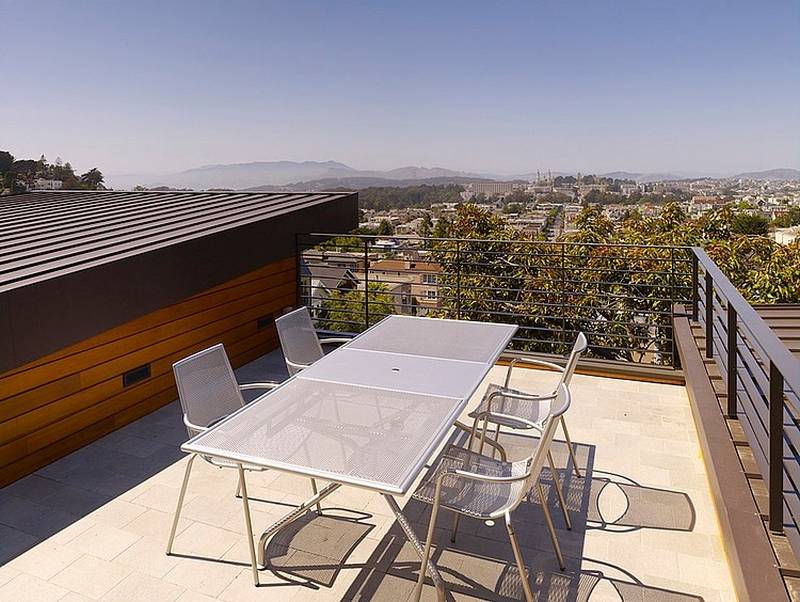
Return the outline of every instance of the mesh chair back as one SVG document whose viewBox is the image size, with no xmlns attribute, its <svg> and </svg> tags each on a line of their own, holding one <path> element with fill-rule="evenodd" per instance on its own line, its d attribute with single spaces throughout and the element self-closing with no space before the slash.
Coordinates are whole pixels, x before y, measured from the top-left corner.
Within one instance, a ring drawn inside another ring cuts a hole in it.
<svg viewBox="0 0 800 602">
<path fill-rule="evenodd" d="M 202 427 L 206 427 L 240 408 L 245 404 L 223 345 L 217 345 L 196 353 L 173 364 L 173 368 L 181 404 L 185 418 L 190 423 Z M 191 437 L 201 431 L 190 428 L 187 424 L 187 431 Z"/>
<path fill-rule="evenodd" d="M 578 360 L 582 354 L 588 347 L 588 342 L 586 336 L 581 331 L 576 339 L 558 385 L 565 385 L 569 386 L 572 377 L 577 367 Z"/>
<path fill-rule="evenodd" d="M 543 422 L 544 428 L 541 436 L 536 442 L 536 447 L 532 456 L 526 460 L 522 460 L 514 463 L 525 462 L 529 465 L 528 477 L 525 482 L 525 486 L 520 489 L 516 498 L 510 506 L 499 511 L 495 514 L 499 515 L 507 511 L 513 511 L 525 498 L 529 489 L 537 483 L 553 441 L 560 417 L 567 411 L 571 402 L 570 392 L 566 385 L 560 384 L 554 398 L 546 401 L 543 409 L 547 415 Z"/>
<path fill-rule="evenodd" d="M 310 365 L 322 358 L 324 354 L 307 307 L 301 307 L 276 319 L 276 327 L 284 356 L 288 361 L 297 364 Z M 287 364 L 289 374 L 293 375 L 301 369 Z"/>
</svg>

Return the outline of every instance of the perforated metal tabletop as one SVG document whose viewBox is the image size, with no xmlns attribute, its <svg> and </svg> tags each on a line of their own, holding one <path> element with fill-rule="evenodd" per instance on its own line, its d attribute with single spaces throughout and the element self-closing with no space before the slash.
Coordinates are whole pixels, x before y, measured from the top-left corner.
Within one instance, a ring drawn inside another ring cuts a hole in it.
<svg viewBox="0 0 800 602">
<path fill-rule="evenodd" d="M 517 329 L 509 325 L 391 316 L 255 401 L 182 446 L 185 451 L 268 467 L 391 494 L 404 495 Z"/>
</svg>

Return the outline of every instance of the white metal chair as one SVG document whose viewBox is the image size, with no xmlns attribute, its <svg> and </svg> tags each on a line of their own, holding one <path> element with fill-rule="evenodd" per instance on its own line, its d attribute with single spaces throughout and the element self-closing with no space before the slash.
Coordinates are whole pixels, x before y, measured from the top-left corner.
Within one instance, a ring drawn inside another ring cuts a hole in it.
<svg viewBox="0 0 800 602">
<path fill-rule="evenodd" d="M 290 375 L 293 375 L 312 364 L 324 356 L 322 344 L 340 344 L 352 340 L 347 337 L 340 337 L 320 339 L 317 334 L 307 307 L 303 306 L 276 319 L 275 323 L 287 367 Z"/>
<path fill-rule="evenodd" d="M 482 416 L 487 418 L 484 424 L 484 439 L 487 424 L 491 421 L 495 426 L 494 441 L 497 446 L 501 425 L 513 429 L 528 429 L 530 422 L 539 423 L 543 416 L 544 403 L 554 398 L 562 385 L 569 387 L 579 359 L 588 346 L 586 335 L 579 333 L 564 367 L 546 361 L 524 357 L 519 357 L 512 360 L 507 369 L 504 385 L 493 384 L 489 385 L 480 404 L 469 416 L 474 419 L 473 429 Z M 526 392 L 511 388 L 512 369 L 519 363 L 542 366 L 559 372 L 561 376 L 553 389 L 542 394 Z M 563 414 L 559 421 L 563 431 L 576 477 L 582 477 Z"/>
<path fill-rule="evenodd" d="M 540 439 L 532 439 L 534 448 L 530 456 L 522 460 L 512 462 L 487 456 L 467 448 L 451 445 L 445 448 L 414 494 L 412 498 L 433 505 L 416 592 L 416 601 L 420 598 L 424 578 L 428 564 L 438 511 L 443 507 L 455 513 L 487 521 L 504 518 L 526 599 L 530 602 L 534 599 L 520 547 L 512 525 L 511 514 L 526 497 L 529 490 L 535 485 L 540 499 L 547 526 L 561 570 L 566 567 L 544 493 L 539 478 L 545 462 L 550 460 L 550 447 L 559 421 L 570 404 L 570 392 L 562 383 L 553 395 L 542 401 L 542 421 L 538 423 L 515 417 L 531 428 L 541 432 Z M 494 417 L 505 418 L 502 414 L 495 413 Z"/>
<path fill-rule="evenodd" d="M 279 383 L 269 382 L 238 384 L 223 345 L 217 344 L 172 364 L 183 414 L 183 421 L 190 438 L 208 429 L 245 405 L 242 390 L 271 389 L 277 387 Z M 171 553 L 174 539 L 193 463 L 197 455 L 193 454 L 188 460 L 167 547 L 167 554 Z M 217 467 L 239 469 L 239 464 L 215 458 L 203 456 L 204 460 Z M 266 468 L 253 465 L 244 464 L 240 467 L 246 471 L 262 471 Z M 238 498 L 242 489 L 243 472 L 240 471 L 236 494 Z M 312 488 L 316 494 L 316 485 L 312 479 Z"/>
</svg>

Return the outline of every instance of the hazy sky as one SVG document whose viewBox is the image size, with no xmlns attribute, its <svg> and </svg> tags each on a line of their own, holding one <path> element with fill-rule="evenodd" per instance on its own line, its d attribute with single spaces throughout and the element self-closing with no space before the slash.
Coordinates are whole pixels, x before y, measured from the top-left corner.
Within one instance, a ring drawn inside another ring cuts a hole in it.
<svg viewBox="0 0 800 602">
<path fill-rule="evenodd" d="M 63 2 L 0 0 L 0 91 L 0 147 L 20 157 L 61 156 L 81 171 L 97 165 L 107 174 L 167 172 L 205 164 L 267 160 L 338 160 L 363 169 L 418 165 L 497 173 L 522 173 L 538 169 L 727 172 L 778 167 L 800 167 L 800 2 L 688 0 L 469 2 L 410 1 L 330 2 Z"/>
</svg>

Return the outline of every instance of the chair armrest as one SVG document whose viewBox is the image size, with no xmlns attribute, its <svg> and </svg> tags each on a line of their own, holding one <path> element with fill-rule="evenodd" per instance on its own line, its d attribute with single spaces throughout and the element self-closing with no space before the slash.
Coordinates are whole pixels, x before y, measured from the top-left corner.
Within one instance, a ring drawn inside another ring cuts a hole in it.
<svg viewBox="0 0 800 602">
<path fill-rule="evenodd" d="M 562 373 L 564 372 L 564 368 L 554 363 L 527 357 L 517 357 L 510 362 L 507 370 L 505 382 L 505 387 L 509 386 L 510 381 L 513 368 L 519 363 L 523 363 L 545 367 L 549 368 L 557 372 Z"/>
<path fill-rule="evenodd" d="M 486 482 L 507 483 L 515 482 L 527 479 L 530 474 L 530 470 L 521 475 L 506 477 L 495 477 L 456 469 L 456 470 L 445 474 L 454 474 L 460 477 L 472 480 L 477 480 Z"/>
<path fill-rule="evenodd" d="M 282 383 L 272 382 L 263 382 L 261 383 L 250 383 L 240 384 L 239 387 L 240 391 L 248 390 L 263 389 L 272 389 L 277 387 Z"/>
<path fill-rule="evenodd" d="M 485 438 L 484 441 L 499 452 L 502 461 L 507 461 L 507 453 L 502 445 L 492 439 Z M 470 441 L 469 439 L 470 446 L 469 448 L 471 452 L 471 446 L 474 435 L 474 429 L 467 426 L 459 421 L 454 422 L 455 427 L 464 431 L 470 435 Z"/>
<path fill-rule="evenodd" d="M 475 420 L 475 424 L 476 424 L 487 417 L 495 417 L 508 420 L 512 420 L 526 424 L 530 428 L 535 429 L 541 433 L 545 430 L 541 424 L 517 416 L 501 413 L 490 411 L 485 411 L 476 415 Z"/>
<path fill-rule="evenodd" d="M 304 369 L 310 366 L 312 364 L 302 364 L 293 362 L 285 358 L 284 358 L 287 365 L 287 366 L 300 370 Z"/>
<path fill-rule="evenodd" d="M 320 344 L 344 344 L 352 341 L 352 337 L 331 337 L 329 338 L 319 339 Z"/>
<path fill-rule="evenodd" d="M 183 422 L 186 427 L 193 430 L 198 431 L 198 434 L 207 431 L 211 427 L 205 427 L 193 424 L 189 420 L 185 413 L 183 416 Z"/>
</svg>

